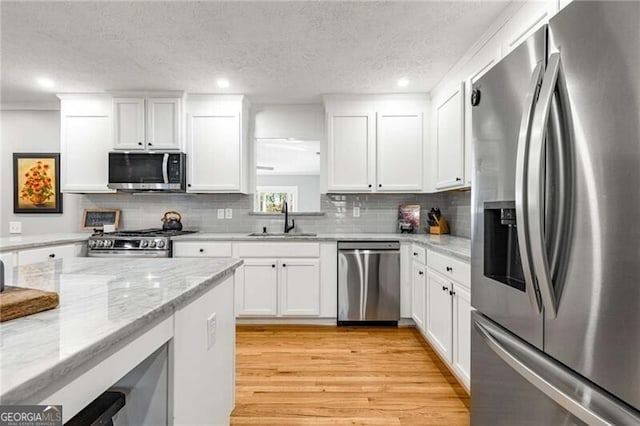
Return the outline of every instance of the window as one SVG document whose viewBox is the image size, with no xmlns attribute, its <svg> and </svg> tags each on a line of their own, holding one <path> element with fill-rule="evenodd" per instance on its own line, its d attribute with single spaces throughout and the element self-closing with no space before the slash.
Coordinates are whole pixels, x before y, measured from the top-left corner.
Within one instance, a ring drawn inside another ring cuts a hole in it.
<svg viewBox="0 0 640 426">
<path fill-rule="evenodd" d="M 260 212 L 275 213 L 279 213 L 283 211 L 284 202 L 287 201 L 289 211 L 296 211 L 298 198 L 298 186 L 259 186 L 256 188 L 255 201 L 256 211 Z"/>
</svg>

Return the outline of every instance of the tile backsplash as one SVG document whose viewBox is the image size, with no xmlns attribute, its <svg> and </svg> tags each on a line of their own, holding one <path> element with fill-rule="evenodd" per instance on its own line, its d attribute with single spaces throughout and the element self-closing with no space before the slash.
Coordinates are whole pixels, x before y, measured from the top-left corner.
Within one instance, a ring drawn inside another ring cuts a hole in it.
<svg viewBox="0 0 640 426">
<path fill-rule="evenodd" d="M 281 217 L 248 215 L 252 210 L 253 199 L 251 195 L 231 194 L 88 194 L 81 197 L 80 207 L 84 209 L 89 208 L 118 208 L 122 210 L 121 229 L 138 229 L 162 226 L 161 219 L 165 211 L 174 210 L 180 212 L 185 229 L 195 229 L 205 232 L 227 233 L 248 232 L 261 232 L 265 225 L 270 232 L 282 232 L 283 222 Z M 429 194 L 330 194 L 321 196 L 321 208 L 325 214 L 321 216 L 295 216 L 296 230 L 302 232 L 331 233 L 397 233 L 397 223 L 398 205 L 403 204 L 421 204 L 422 234 L 426 225 L 426 212 L 433 207 L 439 207 L 449 222 L 452 235 L 470 237 L 470 191 Z M 217 209 L 232 209 L 232 219 L 217 219 Z M 360 217 L 353 218 L 353 207 L 360 207 Z"/>
</svg>

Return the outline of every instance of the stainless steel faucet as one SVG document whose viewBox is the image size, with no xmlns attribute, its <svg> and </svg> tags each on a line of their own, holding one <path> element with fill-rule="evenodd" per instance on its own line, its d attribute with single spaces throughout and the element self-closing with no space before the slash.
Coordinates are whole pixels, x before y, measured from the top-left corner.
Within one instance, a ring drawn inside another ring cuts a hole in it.
<svg viewBox="0 0 640 426">
<path fill-rule="evenodd" d="M 295 228 L 295 221 L 293 218 L 291 222 L 291 225 L 289 225 L 288 210 L 288 203 L 285 201 L 283 204 L 283 212 L 285 215 L 284 229 L 284 233 L 288 233 L 290 231 Z"/>
</svg>

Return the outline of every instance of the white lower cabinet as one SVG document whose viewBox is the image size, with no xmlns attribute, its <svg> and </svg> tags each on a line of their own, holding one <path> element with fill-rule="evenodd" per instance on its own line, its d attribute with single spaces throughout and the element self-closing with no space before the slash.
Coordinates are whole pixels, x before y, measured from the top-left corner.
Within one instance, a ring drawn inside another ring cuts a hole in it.
<svg viewBox="0 0 640 426">
<path fill-rule="evenodd" d="M 416 327 L 466 388 L 470 390 L 471 318 L 471 301 L 469 288 L 470 274 L 468 263 L 430 250 L 426 252 L 426 267 L 418 259 L 425 255 L 413 245 L 412 250 L 412 290 L 411 311 Z"/>
<path fill-rule="evenodd" d="M 451 301 L 452 284 L 432 271 L 427 271 L 427 336 L 431 342 L 441 354 L 448 362 L 452 362 L 452 325 L 453 321 L 452 316 L 452 299 Z"/>
<path fill-rule="evenodd" d="M 279 313 L 283 316 L 317 316 L 320 312 L 320 296 L 319 259 L 284 259 L 280 261 L 279 276 L 279 289 L 280 306 Z"/>
<path fill-rule="evenodd" d="M 278 312 L 278 270 L 277 259 L 244 259 L 244 264 L 239 270 L 239 278 L 236 283 L 235 297 L 236 311 L 236 316 L 275 316 Z"/>
<path fill-rule="evenodd" d="M 425 284 L 426 286 L 425 266 L 416 261 L 412 261 L 412 277 L 411 281 L 412 285 L 412 292 L 411 315 L 412 318 L 419 329 L 424 332 L 425 330 Z"/>
<path fill-rule="evenodd" d="M 65 245 L 51 246 L 31 249 L 19 250 L 17 257 L 17 265 L 24 265 L 58 259 L 68 257 L 77 257 L 82 256 L 83 244 L 67 244 Z"/>
<path fill-rule="evenodd" d="M 470 292 L 461 286 L 454 284 L 453 305 L 453 366 L 459 377 L 469 386 L 470 382 L 471 326 L 471 313 Z"/>
<path fill-rule="evenodd" d="M 300 258 L 290 259 L 283 258 L 279 259 L 244 259 L 244 270 L 236 287 L 236 316 L 245 316 L 278 317 L 283 316 L 318 316 L 320 312 L 320 289 L 319 260 Z"/>
</svg>

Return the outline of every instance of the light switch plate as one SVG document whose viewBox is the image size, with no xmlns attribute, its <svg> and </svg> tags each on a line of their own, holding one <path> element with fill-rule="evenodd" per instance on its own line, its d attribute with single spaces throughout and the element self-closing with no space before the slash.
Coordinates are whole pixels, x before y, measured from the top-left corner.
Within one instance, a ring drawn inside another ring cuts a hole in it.
<svg viewBox="0 0 640 426">
<path fill-rule="evenodd" d="M 225 210 L 223 209 L 217 209 L 217 219 L 224 219 L 225 217 Z"/>
<path fill-rule="evenodd" d="M 214 313 L 208 317 L 207 322 L 207 349 L 209 349 L 215 345 L 216 337 L 216 329 L 217 325 L 216 318 L 216 314 Z"/>
<path fill-rule="evenodd" d="M 20 234 L 21 232 L 21 228 L 22 222 L 12 221 L 13 222 L 9 222 L 9 233 L 12 234 Z"/>
<path fill-rule="evenodd" d="M 353 209 L 353 217 L 357 218 L 360 217 L 360 207 L 354 206 Z"/>
<path fill-rule="evenodd" d="M 226 208 L 225 211 L 225 219 L 232 219 L 232 209 L 230 208 Z"/>
</svg>

